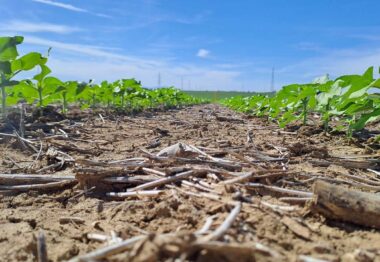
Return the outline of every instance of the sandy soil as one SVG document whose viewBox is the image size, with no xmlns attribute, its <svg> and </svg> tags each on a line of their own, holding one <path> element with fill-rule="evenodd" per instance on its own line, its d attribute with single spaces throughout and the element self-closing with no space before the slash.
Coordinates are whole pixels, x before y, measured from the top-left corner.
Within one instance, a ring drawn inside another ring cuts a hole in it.
<svg viewBox="0 0 380 262">
<path fill-rule="evenodd" d="M 131 250 L 109 258 L 110 261 L 174 261 L 175 256 L 182 261 L 308 261 L 311 257 L 328 261 L 380 261 L 380 232 L 376 230 L 339 221 L 330 221 L 321 216 L 305 212 L 305 203 L 297 204 L 281 201 L 281 195 L 263 190 L 249 188 L 242 184 L 220 185 L 222 181 L 231 178 L 209 175 L 201 179 L 219 199 L 202 196 L 202 190 L 179 183 L 174 184 L 170 187 L 161 187 L 165 193 L 155 197 L 141 197 L 116 200 L 103 196 L 106 191 L 123 191 L 124 187 L 109 185 L 92 193 L 76 196 L 84 191 L 81 184 L 67 186 L 59 190 L 49 191 L 32 190 L 16 193 L 3 189 L 0 194 L 0 261 L 36 261 L 36 237 L 39 232 L 45 233 L 49 261 L 65 261 L 109 244 L 91 240 L 88 234 L 94 233 L 126 239 L 146 234 L 150 237 L 133 246 Z M 141 149 L 154 153 L 178 142 L 193 145 L 214 156 L 241 162 L 237 157 L 241 156 L 253 162 L 244 166 L 240 172 L 268 170 L 268 173 L 261 171 L 261 175 L 270 174 L 275 170 L 288 170 L 287 175 L 264 179 L 250 178 L 252 182 L 311 192 L 313 183 L 310 178 L 317 176 L 350 181 L 350 176 L 357 176 L 379 181 L 375 174 L 367 170 L 332 164 L 327 167 L 320 166 L 314 162 L 339 157 L 368 155 L 379 156 L 379 148 L 372 144 L 347 142 L 343 135 L 325 135 L 316 126 L 279 130 L 275 124 L 236 113 L 217 105 L 200 105 L 178 110 L 144 113 L 134 116 L 104 116 L 104 121 L 96 116 L 69 121 L 61 128 L 70 136 L 69 140 L 45 139 L 39 130 L 42 143 L 40 158 L 35 161 L 38 154 L 27 148 L 23 148 L 16 138 L 3 138 L 0 142 L 0 174 L 33 173 L 57 161 L 47 151 L 55 149 L 66 153 L 74 159 L 84 159 L 98 161 L 111 161 L 143 156 Z M 207 218 L 215 216 L 209 232 L 215 230 L 233 209 L 227 202 L 239 198 L 247 199 L 233 224 L 219 241 L 251 247 L 255 252 L 245 253 L 202 251 L 186 252 L 180 248 L 191 242 L 192 233 L 202 228 Z M 69 162 L 60 167 L 44 171 L 40 174 L 76 175 L 78 166 Z M 289 211 L 263 206 L 262 202 L 283 207 L 290 207 Z M 261 161 L 263 156 L 288 159 L 283 161 Z M 136 169 L 132 175 L 142 176 L 147 174 Z M 358 186 L 357 190 L 376 192 Z M 253 139 L 247 143 L 247 133 Z M 66 217 L 79 219 L 65 221 Z M 56 128 L 57 135 L 63 133 Z M 192 179 L 193 184 L 201 181 Z M 83 149 L 78 152 L 73 147 Z M 188 167 L 193 164 L 181 164 Z"/>
</svg>

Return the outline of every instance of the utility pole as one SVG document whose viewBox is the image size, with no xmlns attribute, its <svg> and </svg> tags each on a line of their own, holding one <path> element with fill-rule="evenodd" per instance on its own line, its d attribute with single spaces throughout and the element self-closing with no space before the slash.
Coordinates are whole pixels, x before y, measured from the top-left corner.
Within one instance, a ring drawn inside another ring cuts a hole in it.
<svg viewBox="0 0 380 262">
<path fill-rule="evenodd" d="M 184 79 L 182 75 L 181 77 L 181 90 L 183 90 L 184 84 Z"/>
<path fill-rule="evenodd" d="M 159 71 L 158 76 L 158 87 L 161 87 L 161 75 Z"/>
<path fill-rule="evenodd" d="M 271 80 L 270 92 L 275 92 L 274 81 L 274 73 L 275 69 L 276 68 L 272 67 L 272 71 Z"/>
</svg>

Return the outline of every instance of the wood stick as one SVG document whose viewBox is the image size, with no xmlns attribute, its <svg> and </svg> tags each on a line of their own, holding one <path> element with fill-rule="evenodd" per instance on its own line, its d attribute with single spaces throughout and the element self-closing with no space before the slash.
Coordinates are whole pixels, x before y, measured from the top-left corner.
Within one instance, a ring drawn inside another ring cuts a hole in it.
<svg viewBox="0 0 380 262">
<path fill-rule="evenodd" d="M 233 164 L 233 162 L 232 161 L 219 158 L 213 157 L 210 155 L 202 151 L 196 147 L 192 145 L 189 145 L 190 149 L 191 148 L 198 153 L 204 156 L 212 161 L 214 161 L 220 163 Z"/>
<path fill-rule="evenodd" d="M 192 183 L 186 180 L 185 180 L 181 182 L 181 185 L 186 187 L 193 188 L 194 188 L 200 191 L 203 191 L 215 194 L 220 194 L 220 193 L 216 191 L 209 188 L 203 186 L 199 184 Z"/>
<path fill-rule="evenodd" d="M 210 228 L 211 227 L 215 217 L 216 217 L 216 215 L 212 215 L 214 216 L 211 216 L 207 218 L 205 223 L 201 229 L 195 232 L 196 235 L 201 235 L 207 233 Z"/>
<path fill-rule="evenodd" d="M 326 167 L 331 166 L 329 165 L 333 164 L 341 166 L 348 168 L 367 169 L 376 169 L 377 165 L 378 164 L 374 161 L 366 161 L 342 160 L 334 160 L 330 161 L 326 160 L 309 160 L 310 163 L 317 166 Z"/>
<path fill-rule="evenodd" d="M 246 185 L 251 188 L 255 188 L 264 189 L 274 192 L 290 195 L 292 195 L 304 197 L 312 197 L 313 195 L 313 193 L 309 192 L 288 189 L 274 186 L 270 186 L 262 184 L 256 183 L 248 183 L 244 185 Z"/>
<path fill-rule="evenodd" d="M 313 188 L 314 196 L 310 204 L 310 208 L 312 212 L 321 214 L 328 218 L 350 222 L 361 225 L 380 229 L 380 196 L 375 194 L 357 191 L 340 186 L 333 185 L 322 181 L 316 181 Z"/>
<path fill-rule="evenodd" d="M 266 179 L 284 176 L 291 174 L 285 171 L 277 170 L 269 171 L 271 170 L 260 170 L 255 172 L 255 171 L 247 173 L 235 178 L 228 180 L 222 182 L 222 184 L 231 184 L 241 182 L 252 179 L 253 180 Z M 271 172 L 276 172 L 264 175 L 260 175 L 260 174 L 264 173 L 268 173 Z M 259 176 L 256 176 L 254 175 L 258 175 Z"/>
<path fill-rule="evenodd" d="M 75 181 L 75 176 L 67 175 L 63 176 L 59 175 L 41 175 L 21 174 L 0 174 L 0 184 L 9 185 L 11 185 L 23 183 L 30 183 L 34 184 L 39 183 L 57 182 L 62 181 Z"/>
<path fill-rule="evenodd" d="M 227 231 L 230 228 L 240 212 L 241 208 L 241 202 L 237 202 L 234 208 L 233 209 L 221 225 L 213 232 L 202 239 L 204 241 L 208 241 L 217 240 L 221 238 Z"/>
<path fill-rule="evenodd" d="M 88 233 L 87 236 L 88 239 L 91 240 L 102 242 L 108 241 L 110 238 L 109 236 L 97 233 Z"/>
<path fill-rule="evenodd" d="M 318 176 L 305 180 L 300 182 L 304 183 L 308 183 L 313 182 L 318 180 L 325 181 L 330 183 L 343 184 L 351 185 L 351 186 L 367 190 L 380 191 L 380 186 L 374 186 L 358 182 L 354 182 L 341 179 L 337 178 L 333 178 Z"/>
<path fill-rule="evenodd" d="M 162 177 L 166 177 L 166 173 L 152 169 L 144 167 L 143 166 L 142 171 L 145 173 L 149 175 L 154 174 L 152 175 L 157 175 Z"/>
<path fill-rule="evenodd" d="M 99 116 L 103 124 L 104 122 L 105 124 L 105 121 L 102 115 L 99 113 Z"/>
<path fill-rule="evenodd" d="M 37 162 L 40 157 L 42 153 L 43 148 L 43 144 L 41 140 L 40 141 L 40 148 L 35 159 L 28 167 L 28 169 L 32 168 L 35 163 Z"/>
<path fill-rule="evenodd" d="M 327 260 L 316 258 L 309 256 L 304 255 L 300 255 L 300 257 L 299 255 L 296 261 L 299 262 L 327 262 Z"/>
<path fill-rule="evenodd" d="M 263 207 L 268 208 L 274 211 L 279 212 L 292 212 L 299 211 L 299 208 L 296 206 L 282 206 L 269 203 L 265 201 L 261 200 L 262 201 L 258 201 L 258 204 Z"/>
<path fill-rule="evenodd" d="M 33 142 L 20 136 L 15 129 L 14 134 L 15 132 L 16 137 L 20 142 L 22 144 L 25 146 L 29 147 L 31 149 L 36 153 L 38 153 L 39 152 L 35 146 L 34 147 Z"/>
<path fill-rule="evenodd" d="M 40 262 L 48 262 L 48 258 L 47 251 L 46 242 L 44 232 L 41 230 L 38 235 L 37 238 L 37 261 Z"/>
<path fill-rule="evenodd" d="M 91 148 L 87 149 L 81 148 L 76 145 L 72 143 L 67 143 L 67 142 L 64 144 L 59 143 L 53 140 L 51 141 L 49 141 L 49 143 L 61 149 L 61 150 L 72 151 L 87 155 L 96 155 L 98 152 L 99 151 L 95 148 Z"/>
<path fill-rule="evenodd" d="M 75 184 L 77 182 L 75 181 L 69 181 L 65 180 L 65 181 L 54 182 L 43 184 L 23 185 L 4 186 L 0 186 L 0 190 L 5 190 L 20 191 L 39 190 L 49 190 L 58 189 L 66 186 Z"/>
<path fill-rule="evenodd" d="M 279 199 L 279 200 L 284 202 L 298 204 L 303 204 L 307 202 L 308 201 L 312 200 L 312 198 L 310 197 L 282 197 L 280 198 Z"/>
<path fill-rule="evenodd" d="M 350 178 L 355 181 L 361 182 L 361 183 L 373 186 L 380 186 L 380 182 L 364 178 L 365 177 L 358 176 L 347 174 L 339 174 L 339 176 L 343 176 L 349 178 Z"/>
<path fill-rule="evenodd" d="M 138 175 L 136 176 L 126 176 L 108 177 L 103 179 L 102 181 L 106 183 L 115 184 L 124 184 L 139 185 L 150 182 L 154 181 L 158 178 L 150 176 L 142 176 Z"/>
<path fill-rule="evenodd" d="M 62 217 L 59 219 L 59 223 L 62 224 L 74 223 L 77 224 L 83 224 L 87 221 L 85 219 L 78 217 Z"/>
<path fill-rule="evenodd" d="M 17 138 L 23 141 L 24 142 L 31 144 L 35 143 L 31 141 L 31 140 L 20 137 L 17 133 L 15 134 L 0 133 L 0 136 L 10 137 L 15 138 Z M 38 151 L 39 150 L 35 150 L 36 154 Z"/>
<path fill-rule="evenodd" d="M 187 178 L 191 176 L 197 176 L 204 175 L 208 172 L 204 170 L 192 170 L 181 173 L 180 173 L 171 177 L 167 177 L 155 180 L 156 181 L 149 182 L 127 190 L 130 192 L 153 188 L 167 184 L 179 181 Z"/>
<path fill-rule="evenodd" d="M 124 192 L 109 192 L 105 194 L 110 197 L 122 199 L 130 197 L 154 197 L 159 195 L 165 191 L 159 190 L 145 190 L 147 191 L 142 191 Z"/>
<path fill-rule="evenodd" d="M 88 189 L 84 190 L 81 192 L 69 198 L 68 199 L 68 200 L 72 200 L 80 197 L 83 195 L 85 195 L 90 192 L 94 190 L 95 188 L 96 190 L 96 186 L 94 186 Z"/>
<path fill-rule="evenodd" d="M 220 162 L 208 160 L 198 159 L 193 159 L 178 157 L 174 157 L 172 158 L 167 158 L 169 161 L 169 159 L 173 159 L 178 162 L 182 163 L 193 164 L 207 164 L 213 166 L 217 166 L 221 168 L 223 168 L 230 171 L 240 171 L 242 170 L 242 166 L 241 165 L 237 165 L 232 163 Z"/>
<path fill-rule="evenodd" d="M 250 258 L 253 254 L 258 252 L 266 256 L 269 256 L 277 260 L 268 260 L 271 261 L 284 261 L 281 255 L 276 251 L 260 243 L 254 243 L 250 242 L 246 243 L 226 243 L 218 241 L 212 241 L 206 242 L 196 241 L 193 245 L 194 248 L 205 249 L 211 251 L 217 252 L 218 254 L 222 254 L 227 257 L 235 256 L 241 258 L 242 256 L 245 257 Z M 251 261 L 249 258 L 247 261 Z M 251 260 L 254 261 L 256 260 Z"/>
<path fill-rule="evenodd" d="M 17 168 L 21 169 L 22 167 L 14 160 L 10 157 L 9 156 L 5 156 L 5 158 L 12 162 L 16 167 L 17 165 Z"/>
<path fill-rule="evenodd" d="M 369 171 L 375 174 L 379 177 L 380 177 L 380 172 L 372 169 L 366 169 Z"/>
<path fill-rule="evenodd" d="M 129 162 L 145 161 L 148 159 L 140 157 L 136 157 L 136 158 L 125 159 L 121 160 L 116 160 L 108 162 L 108 164 L 122 164 L 126 162 L 128 163 Z"/>
<path fill-rule="evenodd" d="M 128 249 L 134 244 L 139 241 L 144 239 L 148 236 L 142 235 L 140 235 L 118 243 L 101 248 L 87 254 L 73 258 L 73 259 L 69 260 L 69 262 L 87 262 L 99 260 L 119 253 L 124 251 Z"/>
<path fill-rule="evenodd" d="M 36 173 L 40 173 L 48 170 L 53 169 L 60 167 L 62 167 L 64 163 L 64 161 L 60 161 L 62 162 L 58 162 L 47 166 L 40 169 L 36 171 Z"/>
<path fill-rule="evenodd" d="M 250 172 L 245 174 L 239 176 L 239 177 L 234 178 L 221 182 L 221 184 L 232 184 L 245 181 L 248 180 L 253 177 L 256 173 L 254 172 Z"/>
</svg>

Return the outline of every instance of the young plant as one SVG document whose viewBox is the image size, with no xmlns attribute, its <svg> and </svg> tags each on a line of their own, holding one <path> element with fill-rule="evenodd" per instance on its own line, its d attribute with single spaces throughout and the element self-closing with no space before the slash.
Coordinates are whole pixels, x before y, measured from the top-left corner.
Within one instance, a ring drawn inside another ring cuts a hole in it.
<svg viewBox="0 0 380 262">
<path fill-rule="evenodd" d="M 13 37 L 0 37 L 0 83 L 1 93 L 2 113 L 5 118 L 6 113 L 6 109 L 7 95 L 6 89 L 15 86 L 20 82 L 12 79 L 22 71 L 27 71 L 32 69 L 37 65 L 46 63 L 46 59 L 42 57 L 42 55 L 38 53 L 34 52 L 29 53 L 21 57 L 17 58 L 19 55 L 17 50 L 17 46 L 23 42 L 23 37 L 19 36 Z"/>
<path fill-rule="evenodd" d="M 54 77 L 48 76 L 51 72 L 50 68 L 44 64 L 40 64 L 40 73 L 36 74 L 31 80 L 25 80 L 21 83 L 25 88 L 25 95 L 28 101 L 32 103 L 36 100 L 38 101 L 37 103 L 40 108 L 53 101 L 54 99 L 53 95 L 55 94 L 57 87 L 63 84 L 58 78 Z"/>
<path fill-rule="evenodd" d="M 62 106 L 62 110 L 63 114 L 66 114 L 67 113 L 68 105 L 69 102 L 74 102 L 75 100 L 76 93 L 78 92 L 78 83 L 75 81 L 67 81 L 58 86 L 54 93 L 59 95 L 61 99 Z M 79 92 L 83 91 L 83 89 L 81 90 L 79 90 Z"/>
</svg>

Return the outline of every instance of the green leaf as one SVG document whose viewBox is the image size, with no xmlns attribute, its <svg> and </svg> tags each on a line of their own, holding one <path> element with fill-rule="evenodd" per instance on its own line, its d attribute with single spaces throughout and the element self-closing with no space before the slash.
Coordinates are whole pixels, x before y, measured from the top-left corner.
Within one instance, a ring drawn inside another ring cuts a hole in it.
<svg viewBox="0 0 380 262">
<path fill-rule="evenodd" d="M 45 87 L 54 87 L 58 86 L 63 85 L 63 82 L 57 78 L 55 77 L 46 77 L 43 81 L 44 88 Z"/>
<path fill-rule="evenodd" d="M 14 37 L 0 37 L 0 61 L 7 61 L 15 59 L 18 55 L 17 48 L 16 46 L 22 43 L 24 38 L 21 36 L 16 36 Z"/>
<path fill-rule="evenodd" d="M 62 85 L 61 85 L 59 86 L 58 86 L 54 92 L 54 93 L 58 93 L 62 92 L 67 91 L 66 87 Z"/>
<path fill-rule="evenodd" d="M 380 107 L 372 112 L 367 114 L 363 114 L 359 119 L 358 121 L 353 124 L 352 128 L 356 130 L 360 130 L 364 128 L 367 124 L 380 118 Z"/>
<path fill-rule="evenodd" d="M 375 80 L 367 86 L 363 88 L 351 93 L 348 97 L 348 99 L 356 99 L 362 97 L 362 96 L 367 94 L 368 91 L 372 88 L 380 88 L 380 79 L 376 79 L 378 80 Z"/>
<path fill-rule="evenodd" d="M 6 80 L 2 82 L 1 85 L 4 86 L 9 87 L 14 86 L 20 83 L 18 82 L 20 81 L 12 80 Z"/>
<path fill-rule="evenodd" d="M 50 73 L 51 73 L 51 72 L 50 68 L 43 64 L 40 64 L 41 71 L 40 73 L 35 75 L 33 78 L 34 79 L 38 81 L 38 82 L 42 82 L 43 79 Z"/>
<path fill-rule="evenodd" d="M 7 75 L 10 75 L 12 73 L 11 64 L 9 61 L 0 61 L 0 73 Z"/>
<path fill-rule="evenodd" d="M 25 80 L 27 81 L 23 80 L 25 81 L 21 81 L 18 85 L 14 87 L 12 91 L 16 93 L 17 95 L 17 97 L 25 99 L 28 103 L 34 103 L 37 99 L 38 101 L 38 93 L 34 85 L 31 81 Z"/>
<path fill-rule="evenodd" d="M 77 87 L 75 94 L 76 96 L 80 94 L 86 89 L 87 85 L 87 83 L 83 82 L 82 82 L 78 84 Z"/>
<path fill-rule="evenodd" d="M 327 74 L 316 78 L 311 82 L 314 84 L 323 84 L 327 83 L 330 79 L 329 80 L 329 75 Z"/>
<path fill-rule="evenodd" d="M 372 66 L 368 68 L 363 75 L 363 78 L 366 79 L 373 79 L 373 73 L 374 69 L 373 71 L 374 67 Z"/>
<path fill-rule="evenodd" d="M 40 53 L 35 52 L 31 52 L 17 59 L 12 62 L 12 71 L 15 72 L 21 70 L 30 70 L 34 68 L 34 67 L 38 65 L 42 65 L 46 63 L 47 62 L 47 58 L 43 57 Z"/>
</svg>

